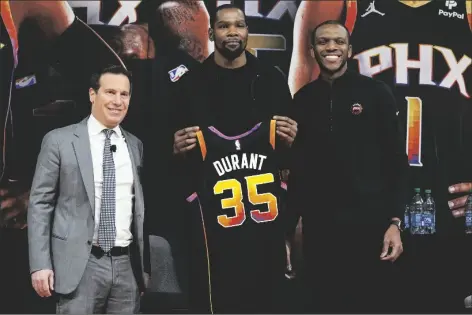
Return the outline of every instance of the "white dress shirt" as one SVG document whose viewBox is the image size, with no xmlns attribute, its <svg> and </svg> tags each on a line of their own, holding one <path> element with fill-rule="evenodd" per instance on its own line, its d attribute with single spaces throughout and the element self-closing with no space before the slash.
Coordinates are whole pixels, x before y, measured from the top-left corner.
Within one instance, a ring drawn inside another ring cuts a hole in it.
<svg viewBox="0 0 472 315">
<path fill-rule="evenodd" d="M 111 145 L 116 145 L 116 150 L 113 154 L 113 158 L 115 167 L 116 191 L 116 210 L 115 219 L 116 235 L 115 246 L 122 247 L 128 246 L 131 242 L 133 237 L 130 229 L 132 220 L 133 210 L 132 212 L 133 202 L 133 178 L 132 163 L 126 142 L 119 126 L 113 128 L 114 132 L 110 137 Z M 105 135 L 102 131 L 107 128 L 100 123 L 92 114 L 87 121 L 93 167 L 95 198 L 95 227 L 93 239 L 93 244 L 98 246 L 98 231 L 100 218 L 103 178 L 103 153 L 105 141 Z"/>
</svg>

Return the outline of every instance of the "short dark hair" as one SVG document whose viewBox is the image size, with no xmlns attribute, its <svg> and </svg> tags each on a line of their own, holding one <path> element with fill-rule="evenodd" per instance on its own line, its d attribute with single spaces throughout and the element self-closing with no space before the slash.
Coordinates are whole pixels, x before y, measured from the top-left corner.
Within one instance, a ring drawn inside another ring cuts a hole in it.
<svg viewBox="0 0 472 315">
<path fill-rule="evenodd" d="M 231 4 L 224 4 L 217 7 L 213 14 L 211 14 L 210 19 L 210 24 L 212 28 L 213 28 L 217 20 L 217 16 L 219 11 L 227 9 L 235 9 L 240 10 L 243 14 L 245 23 L 246 22 L 247 22 L 246 14 L 245 13 L 243 9 L 242 9 L 238 6 L 234 4 L 230 3 Z"/>
<path fill-rule="evenodd" d="M 131 95 L 132 85 L 132 75 L 130 71 L 129 71 L 124 67 L 120 65 L 110 65 L 93 74 L 90 79 L 90 87 L 97 92 L 100 87 L 100 83 L 99 81 L 100 79 L 103 75 L 108 73 L 113 74 L 120 74 L 125 75 L 128 79 L 130 83 L 130 93 Z"/>
<path fill-rule="evenodd" d="M 310 41 L 313 47 L 315 44 L 315 38 L 317 30 L 322 27 L 326 25 L 337 25 L 341 26 L 346 30 L 348 39 L 348 45 L 350 42 L 350 33 L 347 27 L 341 22 L 337 20 L 328 20 L 321 23 L 315 27 L 311 34 L 311 35 Z"/>
</svg>

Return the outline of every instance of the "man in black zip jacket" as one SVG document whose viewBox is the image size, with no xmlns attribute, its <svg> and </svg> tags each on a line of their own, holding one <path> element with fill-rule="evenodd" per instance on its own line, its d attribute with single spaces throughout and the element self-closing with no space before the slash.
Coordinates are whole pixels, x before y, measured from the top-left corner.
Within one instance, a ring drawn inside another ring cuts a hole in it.
<svg viewBox="0 0 472 315">
<path fill-rule="evenodd" d="M 382 82 L 347 71 L 347 61 L 351 54 L 348 30 L 339 21 L 328 21 L 319 25 L 312 34 L 312 52 L 321 69 L 320 77 L 302 88 L 294 96 L 295 119 L 299 122 L 299 134 L 292 148 L 293 156 L 289 181 L 289 209 L 302 216 L 307 306 L 309 312 L 386 312 L 401 301 L 395 301 L 393 265 L 389 262 L 394 262 L 403 251 L 401 237 L 401 219 L 404 209 L 408 163 L 403 140 L 398 123 L 395 101 L 390 89 Z"/>
<path fill-rule="evenodd" d="M 297 124 L 291 119 L 287 117 L 291 102 L 291 97 L 286 79 L 275 67 L 265 65 L 252 55 L 246 51 L 248 29 L 244 12 L 234 5 L 223 5 L 218 7 L 211 21 L 210 38 L 215 44 L 215 52 L 208 57 L 198 69 L 191 71 L 181 78 L 181 88 L 175 98 L 174 111 L 171 121 L 175 133 L 173 150 L 175 165 L 175 174 L 174 181 L 178 181 L 180 192 L 192 192 L 191 188 L 184 187 L 185 182 L 189 184 L 201 166 L 193 165 L 191 155 L 199 154 L 196 131 L 212 125 L 225 135 L 234 136 L 243 134 L 260 122 L 267 123 L 272 119 L 276 120 L 277 148 L 289 148 L 296 136 Z M 219 286 L 223 281 L 229 290 L 214 290 L 209 298 L 213 301 L 208 305 L 209 299 L 203 286 L 210 281 L 206 279 L 208 267 L 206 259 L 200 257 L 205 252 L 199 226 L 198 214 L 191 222 L 195 227 L 195 234 L 190 239 L 192 252 L 189 265 L 192 270 L 190 278 L 190 312 L 207 312 L 213 308 L 217 312 L 248 312 L 252 313 L 289 311 L 282 311 L 278 304 L 283 300 L 283 286 L 270 284 L 284 281 L 285 247 L 283 241 L 275 259 L 260 271 L 260 262 L 245 250 L 236 252 L 241 258 L 234 272 L 229 272 L 227 277 L 214 276 L 213 272 L 219 273 L 220 268 L 228 269 L 211 259 L 211 286 Z M 243 229 L 246 238 L 252 238 L 251 222 L 246 222 L 242 225 L 225 229 L 225 237 Z M 268 288 L 257 293 L 257 298 L 229 279 L 241 274 L 237 279 L 242 279 L 249 285 L 251 290 L 264 286 Z M 276 279 L 256 280 L 251 276 L 259 270 L 259 274 L 267 274 L 266 270 L 281 270 L 273 274 Z M 213 211 L 233 216 L 235 210 L 223 205 L 224 209 L 211 209 L 204 207 L 202 212 Z M 247 275 L 247 261 L 253 261 L 254 269 Z M 192 213 L 199 214 L 199 208 L 184 214 L 182 218 L 190 218 Z M 266 231 L 262 222 L 255 229 L 262 234 Z M 231 198 L 231 191 L 227 190 L 223 198 Z M 217 250 L 212 252 L 210 247 L 209 256 L 218 255 Z M 270 249 L 273 242 L 260 245 Z M 211 233 L 213 224 L 207 229 L 208 221 L 204 228 Z M 260 211 L 266 211 L 267 207 L 263 204 Z M 243 193 L 241 198 L 247 199 L 247 193 Z M 246 214 L 254 209 L 246 209 Z M 284 231 L 280 229 L 282 240 Z M 253 242 L 258 242 L 257 236 Z"/>
</svg>

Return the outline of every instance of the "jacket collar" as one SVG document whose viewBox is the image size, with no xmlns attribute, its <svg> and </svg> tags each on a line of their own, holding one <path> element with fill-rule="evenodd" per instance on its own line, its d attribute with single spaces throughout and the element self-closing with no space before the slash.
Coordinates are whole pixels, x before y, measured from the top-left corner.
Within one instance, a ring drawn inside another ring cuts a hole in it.
<svg viewBox="0 0 472 315">
<path fill-rule="evenodd" d="M 246 65 L 250 67 L 250 68 L 254 68 L 259 69 L 260 65 L 260 61 L 254 56 L 249 52 L 246 49 L 245 52 L 247 61 Z M 209 55 L 207 59 L 202 64 L 204 68 L 211 68 L 213 69 L 217 67 L 217 65 L 215 61 L 214 52 L 213 53 Z"/>
<path fill-rule="evenodd" d="M 333 86 L 338 84 L 350 81 L 355 75 L 356 77 L 356 73 L 348 69 L 344 74 L 334 80 L 332 84 Z M 321 75 L 320 75 L 317 80 L 321 83 L 328 85 L 328 82 L 321 78 Z"/>
</svg>

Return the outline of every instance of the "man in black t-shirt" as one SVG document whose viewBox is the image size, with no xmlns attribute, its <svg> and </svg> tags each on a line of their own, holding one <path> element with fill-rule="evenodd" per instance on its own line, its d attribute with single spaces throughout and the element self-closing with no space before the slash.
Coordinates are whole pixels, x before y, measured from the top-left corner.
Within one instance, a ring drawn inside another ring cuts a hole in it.
<svg viewBox="0 0 472 315">
<path fill-rule="evenodd" d="M 288 86 L 282 73 L 276 68 L 262 62 L 246 50 L 248 35 L 245 13 L 234 5 L 223 5 L 218 7 L 214 18 L 211 22 L 210 39 L 215 43 L 215 51 L 202 63 L 202 67 L 182 78 L 182 89 L 171 99 L 174 103 L 172 117 L 173 128 L 175 133 L 174 144 L 174 153 L 182 153 L 194 148 L 196 141 L 195 137 L 196 125 L 201 124 L 214 125 L 228 133 L 235 133 L 243 131 L 258 122 L 272 119 L 276 114 L 283 117 L 277 117 L 277 135 L 290 145 L 296 135 L 296 123 L 287 117 L 291 100 Z"/>
<path fill-rule="evenodd" d="M 249 132 L 256 124 L 274 119 L 274 135 L 280 143 L 280 147 L 289 148 L 297 134 L 297 125 L 288 115 L 291 98 L 287 83 L 283 75 L 275 67 L 264 64 L 246 50 L 248 35 L 248 29 L 244 12 L 234 5 L 223 5 L 218 7 L 211 21 L 210 38 L 215 44 L 215 52 L 208 57 L 198 69 L 190 72 L 181 78 L 181 87 L 178 93 L 171 98 L 174 104 L 170 119 L 171 127 L 174 131 L 174 176 L 180 184 L 179 191 L 192 191 L 193 187 L 183 187 L 184 183 L 191 186 L 192 180 L 196 175 L 196 166 L 187 168 L 190 156 L 182 160 L 188 151 L 194 150 L 197 145 L 197 132 L 200 128 L 204 130 L 207 126 L 213 126 L 227 136 L 234 136 Z M 200 288 L 200 281 L 207 281 L 203 275 L 206 271 L 205 260 L 205 244 L 198 244 L 201 239 L 199 221 L 192 220 L 196 228 L 189 228 L 197 233 L 191 238 L 194 242 L 190 264 L 191 273 L 190 294 L 190 308 L 192 312 L 204 310 L 208 312 L 208 299 Z M 235 308 L 221 300 L 213 301 L 216 312 L 228 312 L 251 309 L 250 301 L 243 301 Z M 253 312 L 276 312 L 281 311 L 273 300 L 257 307 Z M 195 214 L 188 213 L 180 222 L 190 218 L 195 218 Z M 224 211 L 220 209 L 201 208 L 203 212 L 212 211 Z M 279 249 L 284 255 L 285 247 L 283 243 Z M 211 228 L 211 224 L 205 221 L 205 228 Z M 282 254 L 282 267 L 285 263 L 285 258 Z M 283 267 L 280 274 L 283 279 L 284 273 Z M 254 211 L 247 206 L 246 212 Z M 249 277 L 248 283 L 256 280 Z M 285 231 L 281 228 L 280 232 L 282 236 Z M 223 279 L 212 279 L 217 282 Z M 244 199 L 252 197 L 244 195 Z M 274 266 L 279 265 L 274 261 Z"/>
</svg>

